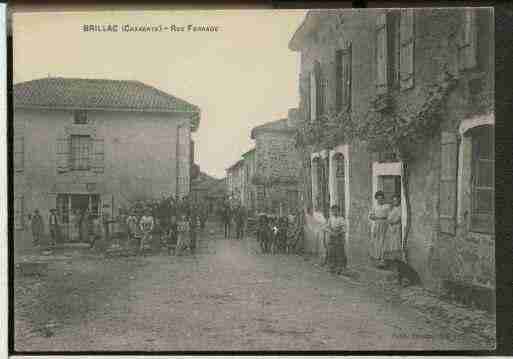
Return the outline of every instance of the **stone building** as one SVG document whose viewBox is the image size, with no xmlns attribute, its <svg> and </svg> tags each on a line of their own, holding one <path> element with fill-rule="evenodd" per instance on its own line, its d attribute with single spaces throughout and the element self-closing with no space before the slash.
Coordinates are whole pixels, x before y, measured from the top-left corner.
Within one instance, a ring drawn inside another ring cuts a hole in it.
<svg viewBox="0 0 513 359">
<path fill-rule="evenodd" d="M 321 226 L 327 219 L 329 206 L 339 203 L 348 225 L 346 246 L 351 266 L 368 265 L 369 240 L 371 228 L 367 217 L 373 203 L 373 194 L 379 189 L 383 190 L 388 201 L 393 193 L 401 193 L 403 238 L 411 265 L 419 274 L 425 286 L 437 289 L 466 288 L 485 294 L 491 302 L 495 285 L 494 260 L 494 120 L 493 103 L 494 75 L 494 29 L 493 12 L 486 8 L 418 9 L 350 11 L 322 10 L 310 11 L 290 41 L 289 48 L 300 53 L 300 122 L 297 145 L 303 161 L 303 182 L 306 216 L 307 250 L 323 255 Z"/>
<path fill-rule="evenodd" d="M 117 215 L 118 208 L 136 200 L 158 198 L 164 193 L 182 197 L 189 193 L 191 165 L 191 132 L 198 128 L 200 111 L 198 107 L 141 82 L 98 79 L 56 78 L 43 78 L 14 85 L 14 144 L 13 149 L 15 209 L 15 227 L 18 233 L 29 227 L 27 215 L 35 209 L 39 209 L 47 223 L 49 210 L 56 207 L 66 235 L 70 211 L 86 209 L 99 214 L 105 208 L 109 207 L 110 215 Z"/>
<path fill-rule="evenodd" d="M 241 201 L 242 205 L 251 212 L 255 212 L 257 208 L 256 203 L 257 194 L 256 187 L 253 183 L 252 180 L 256 173 L 256 152 L 255 147 L 251 149 L 242 155 L 243 166 L 242 171 L 242 184 L 241 188 L 242 192 Z"/>
<path fill-rule="evenodd" d="M 250 181 L 256 188 L 256 210 L 279 214 L 294 213 L 299 207 L 299 176 L 301 163 L 295 148 L 295 127 L 297 111 L 293 108 L 289 113 L 289 117 L 260 125 L 251 130 L 251 139 L 255 140 L 255 171 Z"/>
<path fill-rule="evenodd" d="M 226 176 L 227 194 L 231 202 L 236 203 L 240 203 L 242 195 L 242 180 L 243 160 L 241 159 L 226 169 Z"/>
</svg>

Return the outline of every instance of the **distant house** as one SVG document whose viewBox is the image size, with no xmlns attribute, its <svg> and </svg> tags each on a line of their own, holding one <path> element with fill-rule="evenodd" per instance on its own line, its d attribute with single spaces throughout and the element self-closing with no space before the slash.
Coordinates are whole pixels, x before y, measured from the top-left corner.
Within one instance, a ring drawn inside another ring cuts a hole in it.
<svg viewBox="0 0 513 359">
<path fill-rule="evenodd" d="M 243 161 L 239 159 L 238 161 L 226 169 L 226 176 L 227 194 L 232 202 L 240 203 L 242 195 L 242 181 Z"/>
<path fill-rule="evenodd" d="M 493 294 L 495 284 L 494 237 L 494 118 L 493 101 L 494 79 L 493 12 L 485 8 L 417 9 L 353 11 L 310 11 L 289 44 L 290 49 L 301 53 L 300 88 L 300 103 L 301 123 L 299 127 L 298 147 L 302 157 L 306 220 L 307 250 L 323 255 L 322 228 L 329 215 L 329 205 L 338 204 L 347 220 L 347 249 L 350 265 L 367 265 L 371 230 L 367 215 L 373 205 L 375 191 L 382 190 L 388 202 L 393 194 L 401 194 L 402 226 L 409 262 L 419 274 L 424 284 L 433 288 L 464 286 Z"/>
<path fill-rule="evenodd" d="M 243 166 L 242 171 L 242 178 L 241 193 L 242 191 L 241 201 L 242 205 L 247 209 L 252 212 L 256 211 L 257 207 L 256 199 L 257 195 L 256 187 L 252 181 L 256 173 L 256 152 L 255 147 L 242 155 Z"/>
<path fill-rule="evenodd" d="M 256 188 L 256 206 L 258 211 L 265 211 L 277 214 L 284 214 L 297 211 L 299 201 L 299 177 L 301 164 L 300 159 L 295 147 L 295 130 L 297 111 L 293 108 L 289 113 L 289 117 L 263 124 L 252 129 L 251 134 L 251 139 L 255 140 L 255 169 L 252 176 L 251 182 Z"/>
<path fill-rule="evenodd" d="M 100 79 L 60 78 L 43 78 L 14 85 L 14 164 L 15 228 L 20 231 L 27 227 L 27 215 L 37 208 L 41 211 L 46 221 L 50 208 L 56 208 L 65 233 L 71 211 L 87 209 L 98 214 L 108 206 L 117 216 L 117 209 L 135 200 L 153 198 L 160 198 L 161 192 L 181 197 L 189 193 L 192 155 L 191 133 L 199 127 L 200 111 L 198 107 L 153 87 L 137 81 L 124 81 Z"/>
</svg>

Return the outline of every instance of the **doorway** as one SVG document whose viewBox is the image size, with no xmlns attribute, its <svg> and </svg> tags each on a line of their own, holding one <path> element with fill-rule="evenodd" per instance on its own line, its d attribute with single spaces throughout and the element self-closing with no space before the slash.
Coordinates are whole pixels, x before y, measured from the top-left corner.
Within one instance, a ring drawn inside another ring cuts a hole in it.
<svg viewBox="0 0 513 359">
<path fill-rule="evenodd" d="M 78 237 L 76 234 L 76 218 L 83 210 L 88 211 L 92 214 L 96 215 L 100 215 L 100 195 L 96 194 L 70 194 L 57 194 L 57 208 L 59 219 L 61 226 L 62 240 L 65 242 L 69 242 L 76 241 Z"/>
</svg>

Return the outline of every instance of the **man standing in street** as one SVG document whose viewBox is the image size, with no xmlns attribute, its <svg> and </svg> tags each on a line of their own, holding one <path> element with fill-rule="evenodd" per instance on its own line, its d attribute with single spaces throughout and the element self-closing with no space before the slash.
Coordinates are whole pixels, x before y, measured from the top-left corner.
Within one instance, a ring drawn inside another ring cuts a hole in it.
<svg viewBox="0 0 513 359">
<path fill-rule="evenodd" d="M 236 236 L 238 240 L 242 240 L 244 235 L 244 229 L 246 217 L 246 213 L 245 209 L 242 205 L 238 205 L 235 214 L 236 235 Z"/>
<path fill-rule="evenodd" d="M 228 239 L 230 235 L 231 214 L 231 211 L 230 206 L 228 202 L 225 202 L 223 206 L 222 213 L 222 219 L 224 227 L 224 231 L 225 239 Z"/>
<path fill-rule="evenodd" d="M 340 215 L 340 208 L 336 205 L 331 206 L 331 214 L 326 227 L 328 238 L 328 245 L 327 262 L 331 273 L 338 274 L 342 273 L 345 269 L 347 264 L 347 258 L 345 252 L 345 233 L 346 229 L 345 218 Z"/>
<path fill-rule="evenodd" d="M 59 233 L 59 227 L 57 215 L 55 209 L 51 209 L 50 212 L 49 221 L 50 241 L 50 245 L 54 246 L 57 244 Z"/>
<path fill-rule="evenodd" d="M 42 217 L 40 214 L 38 209 L 35 209 L 31 221 L 31 227 L 33 238 L 33 242 L 34 246 L 38 246 L 40 243 L 41 238 L 44 232 L 44 225 Z"/>
</svg>

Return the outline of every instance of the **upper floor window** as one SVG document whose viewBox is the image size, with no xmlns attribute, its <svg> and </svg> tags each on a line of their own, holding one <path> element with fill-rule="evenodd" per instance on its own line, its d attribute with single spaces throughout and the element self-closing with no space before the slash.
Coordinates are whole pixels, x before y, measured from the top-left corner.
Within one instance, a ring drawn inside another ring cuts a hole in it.
<svg viewBox="0 0 513 359">
<path fill-rule="evenodd" d="M 481 126 L 470 130 L 472 145 L 471 180 L 471 218 L 470 229 L 477 232 L 494 233 L 494 135 L 492 126 Z"/>
<path fill-rule="evenodd" d="M 471 8 L 468 8 L 463 11 L 463 23 L 460 28 L 458 48 L 458 66 L 461 71 L 473 69 L 477 66 L 477 29 L 476 14 L 475 10 Z"/>
<path fill-rule="evenodd" d="M 377 19 L 376 32 L 377 45 L 376 50 L 377 72 L 377 86 L 378 94 L 383 94 L 389 89 L 399 86 L 400 62 L 400 14 L 396 11 L 392 11 L 386 13 L 380 14 Z"/>
<path fill-rule="evenodd" d="M 88 122 L 87 112 L 85 111 L 75 111 L 74 114 L 74 124 L 87 124 Z"/>
<path fill-rule="evenodd" d="M 401 89 L 408 89 L 414 87 L 414 45 L 415 41 L 414 26 L 414 13 L 413 9 L 401 10 L 400 19 L 400 61 L 399 65 L 400 69 L 400 85 Z"/>
<path fill-rule="evenodd" d="M 86 170 L 90 169 L 91 163 L 92 142 L 90 136 L 72 135 L 70 140 L 71 148 L 71 158 L 70 156 L 71 163 L 71 168 L 74 170 Z"/>
<path fill-rule="evenodd" d="M 325 113 L 325 98 L 327 91 L 327 78 L 323 74 L 320 62 L 316 61 L 314 65 L 313 71 L 311 72 L 310 89 L 310 112 L 311 110 L 310 119 L 312 120 L 316 120 Z"/>
<path fill-rule="evenodd" d="M 352 70 L 352 47 L 350 43 L 345 49 L 336 51 L 336 108 L 337 112 L 351 108 L 351 104 L 352 86 L 351 82 Z"/>
</svg>

